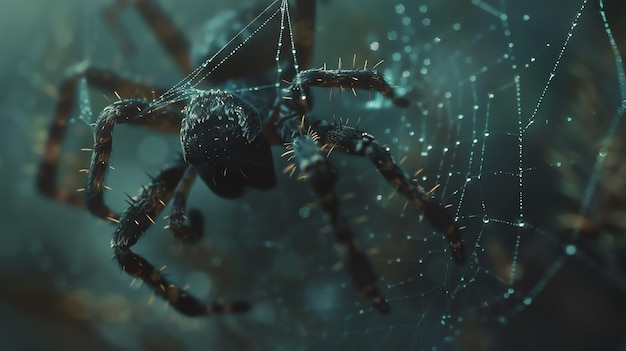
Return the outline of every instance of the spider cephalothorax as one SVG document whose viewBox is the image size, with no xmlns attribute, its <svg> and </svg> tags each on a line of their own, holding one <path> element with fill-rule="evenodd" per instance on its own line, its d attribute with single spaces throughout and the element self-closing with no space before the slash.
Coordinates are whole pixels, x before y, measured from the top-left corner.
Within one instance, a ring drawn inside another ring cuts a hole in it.
<svg viewBox="0 0 626 351">
<path fill-rule="evenodd" d="M 76 71 L 61 84 L 61 96 L 38 177 L 38 186 L 43 193 L 60 201 L 88 208 L 90 212 L 117 224 L 112 244 L 116 260 L 127 273 L 143 281 L 176 309 L 187 315 L 204 315 L 216 313 L 245 311 L 250 307 L 246 301 L 204 304 L 170 282 L 144 258 L 134 253 L 131 248 L 148 229 L 167 204 L 172 199 L 169 228 L 180 240 L 195 241 L 203 234 L 203 220 L 199 212 L 186 209 L 187 196 L 197 176 L 217 195 L 227 198 L 241 197 L 246 187 L 268 189 L 276 185 L 271 149 L 272 145 L 287 145 L 286 155 L 295 162 L 291 169 L 303 172 L 339 244 L 346 254 L 346 262 L 355 285 L 370 299 L 379 311 L 388 312 L 390 307 L 378 288 L 375 272 L 365 253 L 359 249 L 346 219 L 341 215 L 339 199 L 333 187 L 339 175 L 327 158 L 329 148 L 353 156 L 368 157 L 390 185 L 406 198 L 439 231 L 447 235 L 454 259 L 460 263 L 464 258 L 459 228 L 445 208 L 436 202 L 399 167 L 386 147 L 381 146 L 370 133 L 342 123 L 330 123 L 309 117 L 312 106 L 311 87 L 377 91 L 400 107 L 408 106 L 408 100 L 398 96 L 376 69 L 309 69 L 314 32 L 315 0 L 296 0 L 296 33 L 291 37 L 293 57 L 287 57 L 267 47 L 258 55 L 267 58 L 248 63 L 243 77 L 235 72 L 240 62 L 234 59 L 203 74 L 210 59 L 190 73 L 189 48 L 186 43 L 172 42 L 178 31 L 161 11 L 145 11 L 159 7 L 150 0 L 136 0 L 131 2 L 154 28 L 161 40 L 182 70 L 191 74 L 183 81 L 168 91 L 158 90 L 92 67 L 84 67 Z M 137 196 L 130 197 L 128 208 L 120 215 L 110 210 L 103 198 L 104 180 L 113 144 L 113 131 L 116 124 L 134 124 L 180 135 L 183 156 L 151 180 Z M 101 112 L 95 124 L 92 155 L 84 198 L 57 188 L 55 183 L 60 146 L 78 82 L 84 78 L 94 87 L 113 91 L 120 87 L 138 92 L 138 96 L 151 96 L 148 92 L 157 91 L 161 97 L 152 101 L 139 98 L 125 98 L 110 105 Z M 282 0 L 272 16 L 281 16 L 281 22 L 290 20 L 287 0 Z M 222 89 L 201 90 L 195 86 L 205 78 L 210 83 L 222 85 Z M 111 14 L 128 4 L 128 0 L 119 0 Z M 282 89 L 277 89 L 276 78 L 290 83 Z M 288 22 L 289 31 L 278 32 L 281 38 L 293 32 Z M 259 62 L 272 62 L 273 56 L 277 65 L 273 68 Z M 238 89 L 264 85 L 270 89 Z M 232 69 L 232 79 L 228 79 L 228 71 Z"/>
<path fill-rule="evenodd" d="M 180 137 L 185 161 L 193 165 L 203 181 L 217 194 L 223 197 L 238 197 L 242 195 L 245 187 L 268 189 L 274 187 L 276 182 L 270 145 L 262 135 L 261 117 L 258 111 L 244 100 L 230 93 L 217 90 L 201 91 L 190 100 L 185 110 L 185 117 L 182 123 Z"/>
</svg>

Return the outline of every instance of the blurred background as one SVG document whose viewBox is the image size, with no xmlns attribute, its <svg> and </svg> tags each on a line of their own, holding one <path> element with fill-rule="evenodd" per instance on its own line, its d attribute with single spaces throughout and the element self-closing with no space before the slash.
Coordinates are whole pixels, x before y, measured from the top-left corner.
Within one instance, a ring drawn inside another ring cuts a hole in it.
<svg viewBox="0 0 626 351">
<path fill-rule="evenodd" d="M 626 45 L 625 6 L 619 1 L 605 1 L 605 21 L 598 1 L 417 1 L 409 3 L 347 0 L 318 3 L 313 66 L 350 66 L 355 54 L 358 67 L 384 60 L 378 69 L 412 101 L 408 109 L 398 109 L 376 95 L 315 91 L 315 118 L 348 120 L 374 135 L 425 188 L 446 205 L 462 226 L 468 260 L 460 267 L 451 260 L 447 242 L 387 184 L 368 161 L 334 153 L 330 157 L 341 175 L 337 188 L 360 247 L 369 254 L 380 279 L 379 285 L 393 308 L 389 315 L 380 315 L 352 285 L 334 241 L 305 182 L 283 173 L 282 147 L 274 148 L 277 188 L 270 191 L 250 191 L 240 200 L 221 200 L 198 181 L 190 196 L 190 207 L 202 210 L 206 224 L 204 238 L 196 245 L 180 244 L 163 226 L 168 224 L 161 218 L 133 249 L 158 267 L 165 264 L 167 277 L 204 300 L 247 298 L 254 306 L 248 314 L 187 319 L 151 296 L 148 288 L 134 284 L 111 258 L 110 239 L 115 227 L 86 212 L 43 197 L 35 189 L 35 177 L 59 95 L 57 87 L 72 67 L 83 62 L 165 89 L 184 78 L 139 14 L 129 7 L 119 16 L 136 50 L 126 54 L 102 14 L 113 1 L 26 0 L 3 5 L 0 24 L 1 139 L 0 160 L 3 229 L 0 247 L 0 343 L 2 349 L 99 350 L 518 350 L 625 350 L 626 304 L 626 183 L 623 108 L 626 95 L 622 63 L 615 64 Z M 120 125 L 116 130 L 106 201 L 119 212 L 125 207 L 124 192 L 134 193 L 179 153 L 178 136 Z M 67 190 L 82 188 L 90 154 L 78 150 L 92 146 L 91 129 L 81 119 L 80 106 L 97 115 L 115 92 L 89 89 L 72 112 L 63 149 L 58 185 Z M 259 1 L 211 2 L 156 0 L 189 38 L 198 37 L 209 18 L 225 18 L 224 11 L 259 5 Z M 611 45 L 604 26 L 611 28 L 615 44 Z"/>
</svg>

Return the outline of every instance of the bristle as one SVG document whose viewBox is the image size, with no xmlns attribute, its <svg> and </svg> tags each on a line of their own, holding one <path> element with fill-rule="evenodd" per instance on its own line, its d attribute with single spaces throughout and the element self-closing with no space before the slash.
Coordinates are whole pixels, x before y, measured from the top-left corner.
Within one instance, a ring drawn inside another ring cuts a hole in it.
<svg viewBox="0 0 626 351">
<path fill-rule="evenodd" d="M 440 184 L 438 184 L 436 185 L 427 192 L 428 195 L 431 195 L 436 189 L 440 187 Z"/>
<path fill-rule="evenodd" d="M 118 222 L 119 224 L 119 219 L 112 217 L 106 217 L 106 219 L 112 222 L 117 224 Z"/>
<path fill-rule="evenodd" d="M 295 163 L 294 163 L 287 165 L 283 170 L 283 174 L 290 172 L 292 172 L 296 167 Z"/>
</svg>

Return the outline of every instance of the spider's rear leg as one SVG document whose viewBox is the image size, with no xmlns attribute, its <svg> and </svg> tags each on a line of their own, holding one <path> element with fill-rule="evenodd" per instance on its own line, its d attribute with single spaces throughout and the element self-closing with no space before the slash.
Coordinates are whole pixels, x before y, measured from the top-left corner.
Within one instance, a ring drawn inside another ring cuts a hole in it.
<svg viewBox="0 0 626 351">
<path fill-rule="evenodd" d="M 459 227 L 445 208 L 434 200 L 412 181 L 408 175 L 397 164 L 386 147 L 381 146 L 371 135 L 348 125 L 338 124 L 330 124 L 324 121 L 317 121 L 312 127 L 320 138 L 319 142 L 329 148 L 349 154 L 369 158 L 389 183 L 411 203 L 424 214 L 424 216 L 436 230 L 446 235 L 452 249 L 452 255 L 457 263 L 463 262 L 465 256 Z"/>
<path fill-rule="evenodd" d="M 336 173 L 331 164 L 323 155 L 313 136 L 306 134 L 294 136 L 292 143 L 297 168 L 306 174 L 314 193 L 319 199 L 320 205 L 334 232 L 337 240 L 348 256 L 347 263 L 353 280 L 357 287 L 362 290 L 380 312 L 385 313 L 389 312 L 390 307 L 387 301 L 381 294 L 376 283 L 377 279 L 370 261 L 365 254 L 358 247 L 351 231 L 346 221 L 339 213 L 339 201 L 334 188 L 336 180 Z"/>
<path fill-rule="evenodd" d="M 123 212 L 114 235 L 111 245 L 114 250 L 114 256 L 120 265 L 122 269 L 134 277 L 139 278 L 152 288 L 155 294 L 161 296 L 173 307 L 181 313 L 191 316 L 207 315 L 221 313 L 237 313 L 249 310 L 249 304 L 244 301 L 234 301 L 230 303 L 221 303 L 203 304 L 194 297 L 165 279 L 160 271 L 142 257 L 134 253 L 130 249 L 154 222 L 154 218 L 158 216 L 166 204 L 173 196 L 174 190 L 184 177 L 183 182 L 189 181 L 189 174 L 185 170 L 192 167 L 181 160 L 174 165 L 166 169 L 156 176 L 148 186 L 144 187 L 137 198 L 131 200 L 128 208 Z M 186 187 L 183 185 L 178 189 Z"/>
</svg>

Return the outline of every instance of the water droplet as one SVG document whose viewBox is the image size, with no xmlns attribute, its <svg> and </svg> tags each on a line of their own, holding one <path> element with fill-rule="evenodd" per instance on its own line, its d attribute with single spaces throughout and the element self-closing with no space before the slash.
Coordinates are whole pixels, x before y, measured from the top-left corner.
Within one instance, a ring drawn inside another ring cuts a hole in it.
<svg viewBox="0 0 626 351">
<path fill-rule="evenodd" d="M 299 216 L 304 219 L 308 218 L 310 215 L 311 210 L 310 209 L 309 207 L 303 207 L 299 209 Z"/>
</svg>

